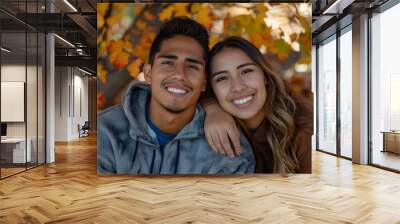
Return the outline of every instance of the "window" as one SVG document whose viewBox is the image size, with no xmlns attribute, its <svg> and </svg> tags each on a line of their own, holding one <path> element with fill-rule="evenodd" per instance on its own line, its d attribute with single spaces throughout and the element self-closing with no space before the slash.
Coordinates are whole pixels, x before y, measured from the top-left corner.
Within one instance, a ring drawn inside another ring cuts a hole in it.
<svg viewBox="0 0 400 224">
<path fill-rule="evenodd" d="M 336 36 L 333 36 L 319 46 L 318 51 L 318 114 L 318 149 L 324 151 L 336 154 L 336 75 Z"/>
<path fill-rule="evenodd" d="M 398 53 L 400 50 L 400 45 L 398 41 L 400 38 L 400 32 L 394 27 L 398 27 L 398 21 L 400 21 L 400 4 L 399 4 L 381 13 L 373 15 L 371 19 L 371 89 L 370 110 L 371 127 L 372 153 L 371 155 L 373 164 L 393 169 L 400 170 L 400 102 L 399 98 L 400 94 L 400 66 L 398 58 Z"/>
<path fill-rule="evenodd" d="M 351 26 L 348 26 L 342 33 L 340 37 L 340 152 L 341 156 L 352 158 L 352 33 Z"/>
</svg>

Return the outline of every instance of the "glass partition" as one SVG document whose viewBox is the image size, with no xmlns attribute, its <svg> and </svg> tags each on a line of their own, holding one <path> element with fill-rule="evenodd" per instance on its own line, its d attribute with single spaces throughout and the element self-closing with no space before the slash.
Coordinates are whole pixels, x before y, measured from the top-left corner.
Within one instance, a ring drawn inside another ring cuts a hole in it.
<svg viewBox="0 0 400 224">
<path fill-rule="evenodd" d="M 45 50 L 45 35 L 39 31 L 23 22 L 19 18 L 23 18 L 27 13 L 38 13 L 43 7 L 44 1 L 2 1 L 1 7 L 7 10 L 12 10 L 13 13 L 4 13 L 4 11 L 0 11 L 0 45 L 1 49 L 0 66 L 0 88 L 1 96 L 0 103 L 2 137 L 0 147 L 0 179 L 29 169 L 45 162 L 45 70 L 44 68 L 46 55 Z"/>
<path fill-rule="evenodd" d="M 320 44 L 317 52 L 318 56 L 318 108 L 318 149 L 327 152 L 336 154 L 336 84 L 336 36 L 333 36 L 324 42 Z"/>
<path fill-rule="evenodd" d="M 371 160 L 372 164 L 400 171 L 400 102 L 399 98 L 400 94 L 400 68 L 398 58 L 398 53 L 400 50 L 400 46 L 398 42 L 400 38 L 400 33 L 395 28 L 400 20 L 400 3 L 393 7 L 379 14 L 374 15 L 371 19 L 371 76 L 371 97 L 370 101 L 371 105 L 371 131 L 372 149 Z"/>
<path fill-rule="evenodd" d="M 6 126 L 6 133 L 2 134 L 1 147 L 2 164 L 1 169 L 2 178 L 26 170 L 26 162 L 30 162 L 31 152 L 29 149 L 30 141 L 27 145 L 26 136 L 27 132 L 26 119 L 26 91 L 27 87 L 26 82 L 27 69 L 26 62 L 26 32 L 11 32 L 7 33 L 3 32 L 1 35 L 1 44 L 3 49 L 1 53 L 1 104 L 0 108 L 1 112 L 1 123 Z"/>
</svg>

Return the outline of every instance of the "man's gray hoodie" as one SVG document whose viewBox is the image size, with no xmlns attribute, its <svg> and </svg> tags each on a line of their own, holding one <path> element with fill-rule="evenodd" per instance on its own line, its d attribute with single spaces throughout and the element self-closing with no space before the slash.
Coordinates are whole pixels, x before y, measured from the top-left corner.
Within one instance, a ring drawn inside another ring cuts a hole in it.
<svg viewBox="0 0 400 224">
<path fill-rule="evenodd" d="M 251 147 L 248 141 L 241 135 L 241 144 L 242 154 L 232 159 L 225 155 L 218 154 L 211 149 L 205 138 L 203 129 L 205 114 L 202 108 L 198 105 L 193 119 L 161 150 L 156 137 L 150 133 L 145 117 L 147 101 L 150 99 L 150 89 L 148 85 L 142 82 L 134 82 L 127 91 L 124 97 L 122 104 L 108 109 L 100 113 L 98 117 L 97 160 L 98 161 L 97 168 L 99 173 L 134 174 L 182 174 L 253 173 L 255 168 L 255 162 Z"/>
</svg>

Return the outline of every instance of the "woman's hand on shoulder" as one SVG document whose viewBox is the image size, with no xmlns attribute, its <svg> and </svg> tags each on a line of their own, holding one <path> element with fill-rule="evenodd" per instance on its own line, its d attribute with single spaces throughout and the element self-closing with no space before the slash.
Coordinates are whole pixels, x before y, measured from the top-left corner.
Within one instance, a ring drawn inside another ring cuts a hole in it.
<svg viewBox="0 0 400 224">
<path fill-rule="evenodd" d="M 206 113 L 206 117 L 204 125 L 205 135 L 207 140 L 209 144 L 217 153 L 226 154 L 232 159 L 237 155 L 241 154 L 240 143 L 240 133 L 236 125 L 234 118 L 230 114 L 223 110 L 219 104 L 215 100 L 213 103 L 209 103 L 204 106 Z"/>
</svg>

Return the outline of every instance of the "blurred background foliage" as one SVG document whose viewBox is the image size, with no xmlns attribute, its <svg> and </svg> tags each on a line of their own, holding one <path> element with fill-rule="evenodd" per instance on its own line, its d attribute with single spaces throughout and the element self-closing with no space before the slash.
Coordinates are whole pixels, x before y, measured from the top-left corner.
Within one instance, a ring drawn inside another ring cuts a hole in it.
<svg viewBox="0 0 400 224">
<path fill-rule="evenodd" d="M 283 75 L 296 92 L 311 96 L 311 3 L 284 3 L 280 4 L 258 3 L 150 3 L 143 4 L 137 3 L 98 3 L 97 8 L 97 48 L 98 98 L 98 109 L 101 110 L 120 102 L 122 94 L 131 80 L 138 79 L 143 80 L 143 74 L 141 70 L 142 64 L 147 61 L 151 44 L 157 33 L 161 23 L 175 16 L 186 16 L 194 19 L 206 27 L 210 34 L 210 48 L 218 41 L 232 35 L 244 37 L 257 46 L 274 69 Z"/>
</svg>

